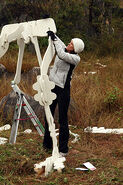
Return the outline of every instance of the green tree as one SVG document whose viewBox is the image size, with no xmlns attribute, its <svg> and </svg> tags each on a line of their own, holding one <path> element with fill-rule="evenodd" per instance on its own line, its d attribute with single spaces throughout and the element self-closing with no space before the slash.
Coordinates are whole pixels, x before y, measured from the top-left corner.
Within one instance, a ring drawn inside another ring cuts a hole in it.
<svg viewBox="0 0 123 185">
<path fill-rule="evenodd" d="M 116 0 L 90 0 L 88 1 L 89 9 L 89 22 L 90 28 L 89 26 L 91 36 L 92 35 L 97 34 L 95 35 L 99 35 L 105 32 L 108 32 L 106 33 L 111 34 L 113 32 L 112 25 L 112 17 L 113 9 L 119 4 L 119 0 L 118 1 Z"/>
</svg>

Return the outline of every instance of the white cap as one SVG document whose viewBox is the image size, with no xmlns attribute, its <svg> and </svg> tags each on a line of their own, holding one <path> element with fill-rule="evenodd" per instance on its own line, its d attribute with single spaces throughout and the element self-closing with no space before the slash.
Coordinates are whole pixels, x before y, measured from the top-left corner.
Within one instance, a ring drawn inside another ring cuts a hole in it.
<svg viewBox="0 0 123 185">
<path fill-rule="evenodd" d="M 84 47 L 84 43 L 83 40 L 82 40 L 78 38 L 73 38 L 75 39 L 72 39 L 74 47 L 74 49 L 75 53 L 79 53 L 83 51 Z"/>
</svg>

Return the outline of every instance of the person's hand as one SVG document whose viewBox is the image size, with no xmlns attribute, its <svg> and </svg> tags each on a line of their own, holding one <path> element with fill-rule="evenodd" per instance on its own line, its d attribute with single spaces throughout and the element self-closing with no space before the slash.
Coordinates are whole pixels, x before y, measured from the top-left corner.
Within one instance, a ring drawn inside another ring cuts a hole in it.
<svg viewBox="0 0 123 185">
<path fill-rule="evenodd" d="M 48 37 L 50 36 L 53 41 L 57 38 L 56 37 L 53 31 L 47 31 Z"/>
</svg>

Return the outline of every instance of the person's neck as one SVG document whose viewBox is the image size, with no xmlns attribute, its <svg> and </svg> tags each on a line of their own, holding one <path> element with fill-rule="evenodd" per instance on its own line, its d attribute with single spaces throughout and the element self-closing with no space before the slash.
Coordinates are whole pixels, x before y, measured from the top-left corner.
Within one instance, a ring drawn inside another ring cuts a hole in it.
<svg viewBox="0 0 123 185">
<path fill-rule="evenodd" d="M 70 51 L 65 48 L 65 52 L 67 52 L 71 54 L 77 54 L 73 51 L 75 50 Z"/>
</svg>

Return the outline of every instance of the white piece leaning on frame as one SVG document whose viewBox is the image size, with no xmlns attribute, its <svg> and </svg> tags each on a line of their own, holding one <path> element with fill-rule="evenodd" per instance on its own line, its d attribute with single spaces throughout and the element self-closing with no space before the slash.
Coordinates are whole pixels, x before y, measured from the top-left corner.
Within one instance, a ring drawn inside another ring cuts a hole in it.
<svg viewBox="0 0 123 185">
<path fill-rule="evenodd" d="M 38 42 L 38 37 L 46 37 L 47 35 L 47 31 L 52 30 L 55 34 L 56 32 L 56 26 L 54 20 L 51 18 L 46 18 L 48 19 L 44 19 L 33 21 L 20 23 L 12 24 L 7 25 L 3 27 L 0 36 L 0 58 L 6 53 L 9 47 L 9 43 L 10 43 L 16 40 L 19 47 L 18 61 L 17 62 L 16 72 L 13 83 L 18 84 L 20 83 L 21 77 L 21 73 L 22 63 L 24 52 L 25 44 L 27 44 L 31 41 L 34 45 L 38 61 L 40 68 L 40 72 L 41 74 L 37 77 L 37 81 L 33 86 L 34 89 L 38 92 L 34 97 L 34 99 L 44 106 L 45 112 L 49 127 L 51 138 L 52 136 L 53 143 L 53 147 L 52 156 L 47 158 L 45 161 L 34 165 L 34 169 L 39 175 L 43 168 L 44 169 L 44 173 L 46 177 L 52 170 L 53 169 L 60 171 L 65 167 L 64 164 L 65 158 L 60 156 L 58 149 L 57 142 L 54 120 L 51 113 L 49 106 L 56 97 L 56 95 L 50 91 L 54 88 L 55 84 L 49 80 L 47 73 L 48 72 L 48 68 L 52 60 L 55 53 L 55 50 L 51 39 L 49 36 L 49 44 L 44 56 L 42 60 L 42 58 Z"/>
</svg>

